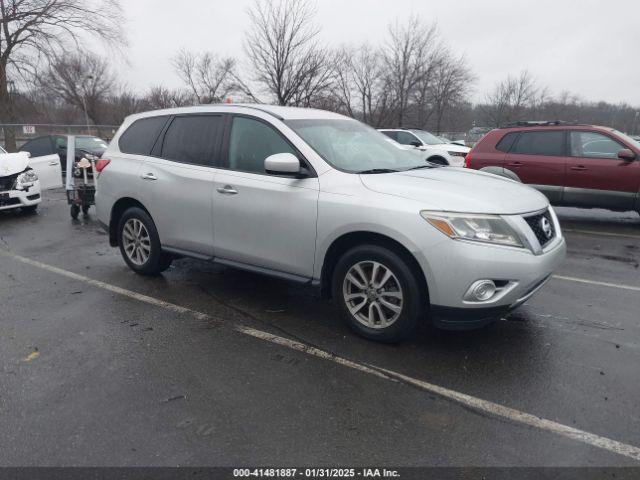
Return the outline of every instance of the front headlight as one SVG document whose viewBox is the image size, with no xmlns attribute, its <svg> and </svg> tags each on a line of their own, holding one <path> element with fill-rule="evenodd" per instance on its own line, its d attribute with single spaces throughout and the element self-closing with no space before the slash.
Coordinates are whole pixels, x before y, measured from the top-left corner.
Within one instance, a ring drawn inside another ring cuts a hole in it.
<svg viewBox="0 0 640 480">
<path fill-rule="evenodd" d="M 421 211 L 421 216 L 441 232 L 453 239 L 458 239 L 516 247 L 524 247 L 515 231 L 499 215 L 465 214 L 441 212 Z"/>
<path fill-rule="evenodd" d="M 16 180 L 16 189 L 21 190 L 32 186 L 38 179 L 37 174 L 32 170 L 27 170 L 18 176 Z"/>
</svg>

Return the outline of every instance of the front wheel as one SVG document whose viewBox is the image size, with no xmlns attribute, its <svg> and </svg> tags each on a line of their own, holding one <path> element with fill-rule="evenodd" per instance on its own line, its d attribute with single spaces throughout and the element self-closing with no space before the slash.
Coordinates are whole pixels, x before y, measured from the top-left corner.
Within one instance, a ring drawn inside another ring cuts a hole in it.
<svg viewBox="0 0 640 480">
<path fill-rule="evenodd" d="M 387 248 L 375 245 L 363 245 L 351 249 L 342 256 L 336 265 L 332 281 L 333 298 L 337 303 L 342 317 L 355 332 L 366 338 L 383 342 L 397 342 L 407 338 L 413 333 L 424 311 L 423 306 L 425 302 L 426 292 L 422 292 L 416 275 L 404 259 L 393 251 Z"/>
<path fill-rule="evenodd" d="M 123 258 L 129 267 L 135 272 L 142 275 L 156 275 L 166 270 L 172 264 L 172 256 L 162 251 L 159 236 L 153 220 L 146 211 L 137 207 L 132 207 L 125 211 L 119 222 L 117 233 L 120 250 Z"/>
</svg>

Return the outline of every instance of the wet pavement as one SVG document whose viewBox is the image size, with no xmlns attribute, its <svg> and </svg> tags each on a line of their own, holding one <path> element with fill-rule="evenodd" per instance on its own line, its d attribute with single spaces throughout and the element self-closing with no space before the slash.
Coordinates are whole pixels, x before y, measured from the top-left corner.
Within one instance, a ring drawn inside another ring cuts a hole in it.
<svg viewBox="0 0 640 480">
<path fill-rule="evenodd" d="M 0 212 L 0 250 L 205 314 L 199 317 L 137 299 L 0 253 L 0 465 L 404 465 L 624 466 L 640 464 L 632 458 L 460 404 L 402 382 L 389 381 L 325 359 L 238 333 L 231 325 L 245 325 L 367 365 L 372 365 L 633 446 L 640 447 L 640 219 L 637 214 L 557 209 L 568 243 L 568 259 L 547 286 L 522 308 L 489 327 L 471 332 L 442 332 L 424 324 L 412 340 L 399 345 L 382 345 L 358 338 L 341 323 L 333 307 L 311 288 L 189 259 L 178 260 L 164 276 L 146 279 L 130 272 L 92 216 L 71 221 L 62 191 L 49 192 L 36 215 Z"/>
</svg>

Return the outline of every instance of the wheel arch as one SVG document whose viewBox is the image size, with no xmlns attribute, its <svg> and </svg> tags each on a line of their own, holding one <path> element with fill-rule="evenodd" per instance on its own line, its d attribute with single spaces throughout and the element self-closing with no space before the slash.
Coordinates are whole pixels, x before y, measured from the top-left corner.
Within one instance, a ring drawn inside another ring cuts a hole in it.
<svg viewBox="0 0 640 480">
<path fill-rule="evenodd" d="M 507 178 L 522 183 L 521 179 L 520 179 L 516 173 L 511 170 L 502 167 L 492 166 L 488 166 L 480 169 L 479 171 L 489 173 Z"/>
<path fill-rule="evenodd" d="M 448 166 L 450 165 L 450 163 L 446 158 L 441 155 L 437 154 L 432 154 L 434 155 L 429 156 L 426 160 L 432 163 Z"/>
<path fill-rule="evenodd" d="M 333 241 L 327 250 L 322 265 L 320 282 L 321 294 L 323 298 L 331 298 L 331 283 L 335 266 L 342 255 L 352 248 L 361 245 L 366 245 L 370 244 L 385 247 L 397 254 L 406 262 L 414 273 L 422 289 L 425 293 L 427 302 L 429 301 L 429 292 L 428 283 L 423 271 L 414 255 L 402 244 L 396 240 L 384 234 L 368 231 L 355 231 L 341 235 Z"/>
<path fill-rule="evenodd" d="M 147 208 L 139 201 L 130 197 L 124 197 L 115 202 L 111 210 L 109 225 L 109 242 L 112 247 L 118 247 L 117 230 L 118 224 L 122 216 L 127 209 L 133 207 L 138 207 L 144 210 L 148 214 L 150 214 Z"/>
</svg>

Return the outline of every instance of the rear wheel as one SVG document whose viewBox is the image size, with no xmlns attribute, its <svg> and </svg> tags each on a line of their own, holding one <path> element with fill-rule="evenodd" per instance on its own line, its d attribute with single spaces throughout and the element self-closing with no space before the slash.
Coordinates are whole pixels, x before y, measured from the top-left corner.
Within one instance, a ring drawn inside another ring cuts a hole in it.
<svg viewBox="0 0 640 480">
<path fill-rule="evenodd" d="M 413 333 L 422 314 L 424 301 L 419 282 L 411 268 L 403 258 L 390 249 L 375 245 L 363 245 L 351 249 L 342 256 L 335 267 L 332 283 L 333 297 L 338 304 L 342 317 L 355 332 L 366 338 L 384 342 L 399 342 Z"/>
<path fill-rule="evenodd" d="M 162 251 L 159 237 L 154 222 L 146 211 L 137 207 L 132 207 L 125 211 L 119 222 L 117 233 L 120 250 L 124 260 L 133 271 L 142 275 L 156 275 L 166 270 L 171 264 L 173 259 L 171 255 Z"/>
</svg>

